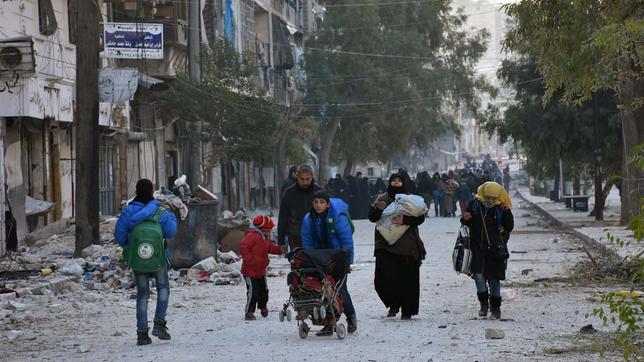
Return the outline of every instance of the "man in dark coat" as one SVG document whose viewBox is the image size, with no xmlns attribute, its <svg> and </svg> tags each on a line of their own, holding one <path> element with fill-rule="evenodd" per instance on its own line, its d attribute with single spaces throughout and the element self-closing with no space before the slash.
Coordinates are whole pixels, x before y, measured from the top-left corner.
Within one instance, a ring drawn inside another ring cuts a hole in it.
<svg viewBox="0 0 644 362">
<path fill-rule="evenodd" d="M 278 244 L 286 247 L 290 250 L 301 246 L 301 226 L 304 216 L 310 211 L 315 192 L 323 189 L 315 183 L 311 166 L 305 164 L 298 167 L 296 175 L 297 179 L 296 184 L 286 189 L 282 197 L 279 210 L 278 227 Z"/>
<path fill-rule="evenodd" d="M 297 172 L 297 167 L 292 165 L 289 169 L 289 175 L 285 181 L 283 183 L 281 187 L 280 195 L 283 196 L 286 189 L 296 184 L 297 178 L 296 174 Z"/>
</svg>

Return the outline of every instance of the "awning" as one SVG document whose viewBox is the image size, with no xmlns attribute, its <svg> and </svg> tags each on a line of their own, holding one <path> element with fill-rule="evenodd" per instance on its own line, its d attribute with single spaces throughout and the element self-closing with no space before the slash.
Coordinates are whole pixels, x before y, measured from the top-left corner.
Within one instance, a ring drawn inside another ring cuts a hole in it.
<svg viewBox="0 0 644 362">
<path fill-rule="evenodd" d="M 152 77 L 148 75 L 141 73 L 139 79 L 139 85 L 140 85 L 152 91 L 160 91 L 167 90 L 168 86 L 166 82 L 160 79 Z"/>
</svg>

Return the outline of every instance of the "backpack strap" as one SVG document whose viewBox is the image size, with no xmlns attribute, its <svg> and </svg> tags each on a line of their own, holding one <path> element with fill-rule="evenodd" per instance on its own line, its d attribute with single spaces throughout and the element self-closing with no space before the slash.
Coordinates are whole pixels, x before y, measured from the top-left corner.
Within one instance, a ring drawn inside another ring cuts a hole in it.
<svg viewBox="0 0 644 362">
<path fill-rule="evenodd" d="M 155 222 L 159 223 L 160 219 L 165 211 L 165 210 L 163 207 L 159 206 L 156 211 L 153 215 L 152 217 L 148 218 L 148 220 L 151 220 Z"/>
</svg>

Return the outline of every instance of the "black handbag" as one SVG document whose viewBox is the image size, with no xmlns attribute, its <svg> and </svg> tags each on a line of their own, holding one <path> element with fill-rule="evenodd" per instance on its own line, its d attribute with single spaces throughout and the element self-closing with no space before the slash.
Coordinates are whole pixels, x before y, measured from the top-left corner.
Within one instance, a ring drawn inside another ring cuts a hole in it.
<svg viewBox="0 0 644 362">
<path fill-rule="evenodd" d="M 487 251 L 488 255 L 494 259 L 499 260 L 505 260 L 509 259 L 509 253 L 506 241 L 502 239 L 501 235 L 501 231 L 499 231 L 499 240 L 491 241 L 489 235 L 482 210 L 480 210 L 481 217 L 487 241 Z"/>
<path fill-rule="evenodd" d="M 452 257 L 453 264 L 454 270 L 458 273 L 462 273 L 468 275 L 472 275 L 471 268 L 471 263 L 473 255 L 470 246 L 469 227 L 462 225 L 459 232 L 453 252 Z"/>
</svg>

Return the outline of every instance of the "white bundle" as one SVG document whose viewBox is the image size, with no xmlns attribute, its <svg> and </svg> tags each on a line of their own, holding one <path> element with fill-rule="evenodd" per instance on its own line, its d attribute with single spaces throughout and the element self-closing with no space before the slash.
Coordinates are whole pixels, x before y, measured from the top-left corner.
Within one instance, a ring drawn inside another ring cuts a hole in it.
<svg viewBox="0 0 644 362">
<path fill-rule="evenodd" d="M 416 195 L 400 194 L 395 195 L 395 201 L 385 208 L 380 219 L 377 223 L 376 228 L 390 245 L 393 245 L 409 229 L 410 225 L 399 225 L 392 222 L 393 215 L 400 214 L 406 216 L 418 217 L 425 214 L 428 209 L 422 197 Z"/>
</svg>

